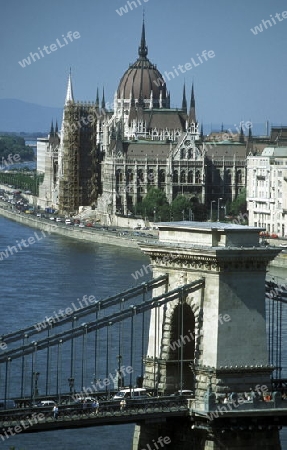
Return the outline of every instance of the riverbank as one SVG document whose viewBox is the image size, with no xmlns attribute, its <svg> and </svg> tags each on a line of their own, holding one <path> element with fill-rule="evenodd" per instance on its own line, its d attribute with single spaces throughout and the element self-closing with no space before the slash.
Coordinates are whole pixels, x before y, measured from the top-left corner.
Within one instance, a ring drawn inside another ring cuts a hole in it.
<svg viewBox="0 0 287 450">
<path fill-rule="evenodd" d="M 81 228 L 73 226 L 61 224 L 54 222 L 50 223 L 34 216 L 22 213 L 20 214 L 16 211 L 12 210 L 5 204 L 0 204 L 0 215 L 30 227 L 36 228 L 49 233 L 53 233 L 74 239 L 122 247 L 129 247 L 138 249 L 140 251 L 138 243 L 150 243 L 158 241 L 157 237 L 151 238 L 147 238 L 139 236 L 133 237 L 130 235 L 120 236 L 114 232 L 99 230 L 92 230 L 89 228 Z M 283 250 L 269 265 L 269 266 L 287 269 L 287 251 Z M 279 246 L 281 241 L 272 240 L 271 244 L 274 246 Z"/>
<path fill-rule="evenodd" d="M 156 241 L 156 236 L 153 238 L 147 238 L 138 236 L 134 237 L 120 236 L 112 232 L 105 230 L 92 230 L 88 228 L 81 228 L 54 222 L 50 223 L 34 216 L 23 213 L 19 213 L 13 210 L 9 210 L 7 205 L 0 205 L 0 214 L 8 219 L 12 220 L 27 226 L 39 229 L 48 233 L 53 233 L 74 239 L 87 241 L 97 243 L 101 243 L 115 246 L 136 248 L 140 251 L 138 246 L 138 242 L 145 243 L 150 243 Z"/>
</svg>

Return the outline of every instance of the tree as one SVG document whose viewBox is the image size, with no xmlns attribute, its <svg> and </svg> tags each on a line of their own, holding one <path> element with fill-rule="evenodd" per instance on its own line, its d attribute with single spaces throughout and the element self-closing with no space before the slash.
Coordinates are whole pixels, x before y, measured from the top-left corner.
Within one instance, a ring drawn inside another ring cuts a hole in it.
<svg viewBox="0 0 287 450">
<path fill-rule="evenodd" d="M 148 217 L 152 222 L 153 220 L 157 221 L 161 220 L 162 221 L 169 220 L 169 205 L 165 193 L 161 190 L 157 188 L 151 187 L 148 191 L 146 196 L 141 203 L 137 203 L 136 207 L 136 211 L 144 217 Z"/>
<path fill-rule="evenodd" d="M 171 206 L 171 207 L 173 218 L 173 220 L 178 221 L 185 220 L 189 220 L 190 216 L 190 210 L 192 209 L 190 201 L 184 196 L 183 195 L 179 195 L 172 201 Z"/>
<path fill-rule="evenodd" d="M 236 198 L 231 204 L 230 207 L 230 211 L 233 215 L 237 215 L 241 213 L 246 213 L 247 209 L 246 196 L 246 190 L 245 188 L 241 190 L 241 191 Z"/>
</svg>

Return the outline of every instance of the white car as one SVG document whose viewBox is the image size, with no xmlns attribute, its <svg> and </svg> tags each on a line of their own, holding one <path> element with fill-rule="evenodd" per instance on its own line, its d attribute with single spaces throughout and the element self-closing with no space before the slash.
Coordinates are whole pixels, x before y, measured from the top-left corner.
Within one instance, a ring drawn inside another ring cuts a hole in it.
<svg viewBox="0 0 287 450">
<path fill-rule="evenodd" d="M 45 401 L 41 401 L 36 405 L 39 406 L 54 406 L 56 403 L 54 401 L 50 400 L 43 400 Z"/>
<path fill-rule="evenodd" d="M 56 220 L 56 222 L 62 222 L 62 219 L 59 217 L 57 217 Z"/>
</svg>

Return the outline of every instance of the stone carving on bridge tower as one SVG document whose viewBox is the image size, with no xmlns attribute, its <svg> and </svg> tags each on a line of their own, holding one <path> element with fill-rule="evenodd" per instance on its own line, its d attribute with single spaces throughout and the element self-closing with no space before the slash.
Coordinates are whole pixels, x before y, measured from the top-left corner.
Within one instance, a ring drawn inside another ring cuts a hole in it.
<svg viewBox="0 0 287 450">
<path fill-rule="evenodd" d="M 209 402 L 228 392 L 246 392 L 258 384 L 270 386 L 270 377 L 273 369 L 268 363 L 265 311 L 265 277 L 268 263 L 276 257 L 280 250 L 275 248 L 263 248 L 259 243 L 259 228 L 232 224 L 215 223 L 178 222 L 159 224 L 159 242 L 155 244 L 141 244 L 142 251 L 150 257 L 154 278 L 166 273 L 169 277 L 168 291 L 198 280 L 203 280 L 198 288 L 165 305 L 152 310 L 145 370 L 144 385 L 150 387 L 156 385 L 159 392 L 169 394 L 182 390 L 189 389 L 194 391 L 193 409 L 205 411 Z M 164 293 L 164 287 L 160 287 L 154 293 L 154 297 Z"/>
</svg>

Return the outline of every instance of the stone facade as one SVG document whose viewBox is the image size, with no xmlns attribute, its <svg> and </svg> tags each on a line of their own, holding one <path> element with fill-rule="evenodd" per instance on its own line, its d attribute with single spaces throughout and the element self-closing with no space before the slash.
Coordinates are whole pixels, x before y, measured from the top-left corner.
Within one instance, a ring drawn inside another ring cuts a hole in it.
<svg viewBox="0 0 287 450">
<path fill-rule="evenodd" d="M 209 211 L 210 202 L 221 197 L 223 206 L 227 200 L 232 201 L 245 186 L 245 166 L 247 143 L 243 135 L 228 135 L 230 139 L 205 142 L 205 138 L 197 120 L 194 87 L 191 87 L 189 108 L 187 104 L 185 85 L 183 89 L 182 104 L 177 108 L 170 108 L 170 94 L 161 74 L 155 65 L 150 62 L 145 37 L 145 28 L 143 24 L 137 60 L 125 72 L 119 83 L 112 105 L 106 104 L 104 94 L 100 105 L 98 93 L 95 102 L 79 102 L 74 99 L 71 76 L 69 77 L 62 122 L 58 155 L 58 168 L 53 166 L 52 156 L 44 160 L 39 146 L 39 171 L 45 171 L 45 178 L 49 179 L 52 166 L 57 184 L 46 193 L 49 182 L 44 180 L 45 186 L 42 191 L 45 198 L 62 212 L 67 214 L 77 212 L 80 206 L 95 206 L 100 216 L 108 222 L 115 222 L 115 214 L 128 216 L 130 211 L 136 212 L 137 204 L 141 203 L 150 187 L 156 187 L 164 191 L 169 202 L 175 199 L 177 195 L 184 195 L 190 200 L 191 206 L 195 203 L 204 203 Z M 204 213 L 202 220 L 207 219 Z"/>
<path fill-rule="evenodd" d="M 258 385 L 270 386 L 270 376 L 273 369 L 268 362 L 266 335 L 265 304 L 265 278 L 267 265 L 281 250 L 274 248 L 267 249 L 259 245 L 259 228 L 219 223 L 178 222 L 159 225 L 159 244 L 141 245 L 141 250 L 151 258 L 154 278 L 166 273 L 169 277 L 169 291 L 197 280 L 202 280 L 198 288 L 165 305 L 152 310 L 149 337 L 149 342 L 145 367 L 144 386 L 151 387 L 155 385 L 158 391 L 167 394 L 182 389 L 194 389 L 194 398 L 190 405 L 192 409 L 203 414 L 216 408 L 215 400 L 227 393 L 239 393 L 246 392 Z M 156 425 L 152 433 L 149 425 L 136 430 L 134 448 L 141 448 L 151 442 L 151 434 L 155 437 L 164 433 L 171 437 L 172 445 L 168 448 L 215 450 L 225 447 L 229 450 L 250 449 L 280 449 L 278 430 L 273 428 L 270 433 L 261 431 L 243 432 L 229 427 L 223 434 L 222 429 L 196 419 L 196 414 L 190 421 L 186 420 L 179 424 Z M 163 293 L 164 287 L 159 287 L 154 293 L 154 298 Z M 179 343 L 177 355 L 173 350 L 175 341 Z M 245 423 L 242 430 L 249 428 Z M 180 436 L 184 436 L 183 443 Z"/>
</svg>

